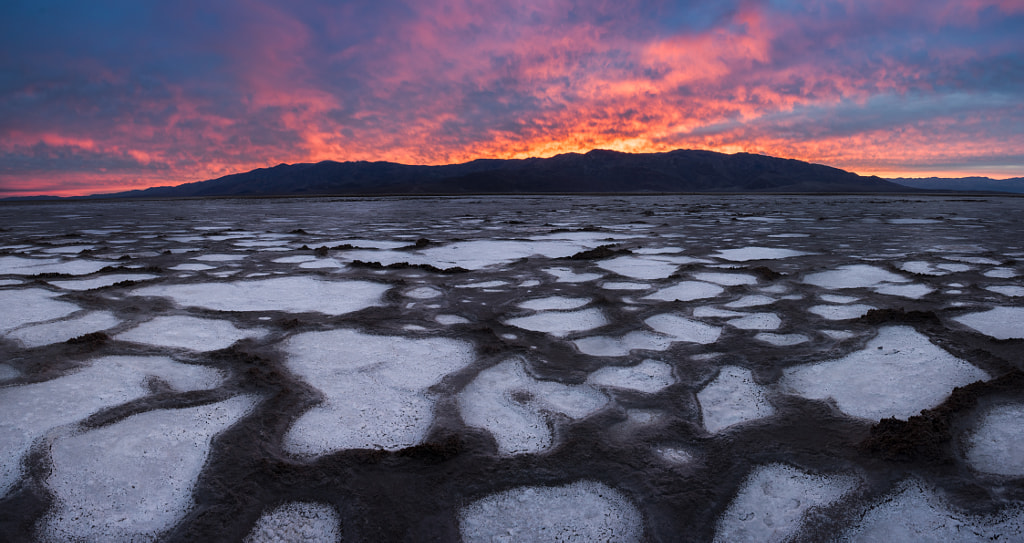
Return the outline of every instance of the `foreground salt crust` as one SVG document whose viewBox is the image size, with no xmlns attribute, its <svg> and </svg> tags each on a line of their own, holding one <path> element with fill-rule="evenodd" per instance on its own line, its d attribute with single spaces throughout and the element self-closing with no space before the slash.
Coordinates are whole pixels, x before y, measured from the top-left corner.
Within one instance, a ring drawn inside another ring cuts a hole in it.
<svg viewBox="0 0 1024 543">
<path fill-rule="evenodd" d="M 702 344 L 714 343 L 720 336 L 722 328 L 713 326 L 672 314 L 659 314 L 644 320 L 645 324 L 657 333 L 645 331 L 632 331 L 621 337 L 594 336 L 578 339 L 573 342 L 580 352 L 593 356 L 624 356 L 637 349 L 660 351 L 664 351 L 670 348 L 672 343 L 683 342 Z"/>
<path fill-rule="evenodd" d="M 585 305 L 591 301 L 589 298 L 578 298 L 559 296 L 549 296 L 551 297 L 538 298 L 527 300 L 518 304 L 522 308 L 538 311 L 555 310 L 569 310 L 576 309 Z"/>
<path fill-rule="evenodd" d="M 671 301 L 690 301 L 694 300 L 714 297 L 724 292 L 724 289 L 718 285 L 701 281 L 684 281 L 675 285 L 661 289 L 642 298 L 646 300 Z"/>
<path fill-rule="evenodd" d="M 932 408 L 944 401 L 953 388 L 989 378 L 985 371 L 953 356 L 930 342 L 927 337 L 908 326 L 882 327 L 875 338 L 868 342 L 864 349 L 839 359 L 787 368 L 780 383 L 784 391 L 812 399 L 832 399 L 843 413 L 856 417 L 874 420 L 891 417 L 903 419 L 916 415 L 923 409 Z M 915 383 L 909 388 L 906 383 Z"/>
<path fill-rule="evenodd" d="M 838 289 L 880 287 L 893 283 L 904 283 L 910 281 L 907 278 L 874 266 L 862 264 L 841 266 L 834 270 L 810 274 L 803 278 L 803 282 L 809 284 L 829 289 Z"/>
<path fill-rule="evenodd" d="M 130 294 L 138 296 L 158 296 L 170 298 L 182 306 L 197 307 L 223 311 L 263 311 L 318 312 L 330 315 L 339 315 L 381 304 L 381 297 L 390 287 L 384 284 L 365 281 L 325 281 L 305 276 L 298 276 L 234 282 L 230 283 L 211 283 L 156 285 L 132 290 Z"/>
<path fill-rule="evenodd" d="M 733 261 L 742 262 L 754 260 L 763 260 L 787 258 L 809 254 L 801 251 L 781 248 L 759 247 L 744 247 L 746 248 L 727 249 L 718 251 L 714 256 L 723 259 Z"/>
<path fill-rule="evenodd" d="M 884 543 L 900 541 L 931 542 L 964 542 L 1019 541 L 1024 537 L 1024 510 L 1018 504 L 992 516 L 975 516 L 956 510 L 934 491 L 915 479 L 900 484 L 892 495 L 886 497 L 863 514 L 857 524 L 839 537 L 837 541 L 863 543 Z"/>
<path fill-rule="evenodd" d="M 972 433 L 968 436 L 965 457 L 971 467 L 981 472 L 1014 477 L 1024 476 L 1024 404 L 1006 404 L 990 408 L 983 416 Z"/>
<path fill-rule="evenodd" d="M 182 316 L 166 316 L 155 318 L 125 332 L 116 335 L 114 339 L 144 344 L 166 347 L 187 349 L 197 351 L 211 351 L 227 348 L 240 339 L 260 337 L 266 333 L 264 329 L 239 329 L 229 321 Z"/>
<path fill-rule="evenodd" d="M 82 260 L 78 259 L 72 260 L 26 258 L 15 256 L 0 256 L 0 275 L 34 275 L 44 273 L 57 273 L 71 275 L 86 275 L 96 272 L 116 262 L 107 261 Z"/>
<path fill-rule="evenodd" d="M 601 310 L 596 308 L 591 308 L 577 311 L 552 311 L 540 312 L 533 315 L 508 319 L 503 322 L 509 325 L 528 330 L 548 333 L 557 337 L 562 337 L 577 332 L 589 330 L 609 324 Z"/>
<path fill-rule="evenodd" d="M 29 289 L 5 290 L 0 290 L 0 307 L 6 308 L 0 314 L 0 333 L 6 332 L 23 325 L 38 322 L 64 317 L 80 309 L 80 307 L 74 304 L 54 299 L 59 295 L 40 288 L 27 288 Z M 8 310 L 17 307 L 17 311 Z"/>
<path fill-rule="evenodd" d="M 50 281 L 50 284 L 65 290 L 81 291 L 110 286 L 123 281 L 143 281 L 156 278 L 158 276 L 150 274 L 139 273 L 135 274 L 116 274 L 104 275 L 96 278 L 86 279 L 70 280 Z"/>
<path fill-rule="evenodd" d="M 101 410 L 150 395 L 148 380 L 152 377 L 159 378 L 175 390 L 186 391 L 208 389 L 220 385 L 224 376 L 216 369 L 185 364 L 163 357 L 112 356 L 97 359 L 77 372 L 44 382 L 0 388 L 0 411 L 5 412 L 0 422 L 0 496 L 6 495 L 21 476 L 21 459 L 27 453 L 33 442 L 54 428 L 79 421 Z"/>
<path fill-rule="evenodd" d="M 857 487 L 858 479 L 852 476 L 836 475 L 814 475 L 790 466 L 778 464 L 757 467 L 747 478 L 739 492 L 718 522 L 714 542 L 719 543 L 765 543 L 789 541 L 796 535 L 808 510 L 814 507 L 822 507 L 837 501 Z"/>
<path fill-rule="evenodd" d="M 88 312 L 78 317 L 47 323 L 24 326 L 7 334 L 8 337 L 19 342 L 24 346 L 29 348 L 61 342 L 83 335 L 112 328 L 122 322 L 116 316 L 109 312 L 104 311 Z"/>
<path fill-rule="evenodd" d="M 584 543 L 597 541 L 638 542 L 643 539 L 643 520 L 639 511 L 624 494 L 599 482 L 579 481 L 568 485 L 553 487 L 521 487 L 498 493 L 476 501 L 459 511 L 459 525 L 463 543 L 502 541 L 551 541 Z"/>
<path fill-rule="evenodd" d="M 967 314 L 953 319 L 981 333 L 1001 340 L 1018 338 L 1024 338 L 1024 307 L 997 307 L 987 311 Z"/>
<path fill-rule="evenodd" d="M 675 380 L 672 374 L 672 367 L 666 363 L 650 359 L 646 359 L 638 365 L 625 367 L 613 366 L 606 366 L 592 373 L 587 380 L 588 385 L 624 389 L 647 393 L 655 393 L 673 384 Z"/>
<path fill-rule="evenodd" d="M 670 276 L 678 270 L 679 264 L 675 262 L 653 257 L 622 256 L 614 259 L 600 261 L 596 264 L 601 268 L 625 277 L 643 280 L 650 280 L 666 278 Z"/>
<path fill-rule="evenodd" d="M 774 409 L 767 399 L 767 388 L 754 382 L 751 372 L 747 369 L 733 366 L 724 366 L 716 378 L 696 395 L 701 408 L 703 426 L 711 433 L 717 433 L 731 426 L 767 417 L 774 414 Z"/>
<path fill-rule="evenodd" d="M 296 335 L 285 342 L 284 349 L 288 354 L 286 365 L 297 376 L 319 390 L 325 396 L 322 402 L 300 416 L 287 431 L 283 443 L 286 451 L 301 457 L 314 457 L 345 449 L 372 448 L 395 450 L 419 444 L 423 441 L 433 421 L 434 396 L 426 390 L 448 374 L 463 368 L 474 360 L 471 343 L 444 338 L 411 339 L 399 337 L 370 335 L 351 330 L 323 331 Z"/>
<path fill-rule="evenodd" d="M 49 449 L 53 469 L 44 482 L 55 498 L 53 506 L 41 522 L 40 532 L 44 539 L 52 541 L 84 540 L 101 541 L 153 541 L 185 516 L 191 506 L 192 490 L 209 455 L 213 438 L 249 413 L 259 401 L 255 395 L 241 395 L 217 403 L 188 408 L 156 410 L 131 416 L 119 422 L 80 434 L 73 434 L 55 439 Z"/>
<path fill-rule="evenodd" d="M 329 505 L 320 503 L 300 502 L 292 502 L 280 506 L 272 511 L 263 514 L 245 540 L 245 543 L 334 543 L 341 541 L 341 519 L 337 511 Z"/>
<path fill-rule="evenodd" d="M 607 396 L 587 385 L 566 385 L 558 382 L 538 380 L 528 374 L 521 359 L 509 359 L 482 372 L 458 394 L 459 409 L 464 422 L 469 426 L 486 430 L 492 434 L 502 455 L 540 453 L 552 448 L 554 439 L 551 427 L 555 422 L 554 414 L 564 415 L 571 419 L 581 419 L 601 409 L 608 401 Z"/>
<path fill-rule="evenodd" d="M 867 312 L 876 307 L 864 304 L 830 305 L 824 304 L 810 307 L 808 311 L 817 315 L 827 320 L 848 320 L 858 318 L 867 314 Z"/>
</svg>

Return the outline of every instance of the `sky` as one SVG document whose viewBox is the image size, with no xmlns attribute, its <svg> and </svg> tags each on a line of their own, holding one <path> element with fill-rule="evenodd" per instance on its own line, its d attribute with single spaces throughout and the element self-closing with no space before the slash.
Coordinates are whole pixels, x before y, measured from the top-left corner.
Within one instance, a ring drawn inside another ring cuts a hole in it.
<svg viewBox="0 0 1024 543">
<path fill-rule="evenodd" d="M 362 160 L 425 164 L 459 163 L 479 158 L 522 158 L 601 149 L 660 153 L 679 148 L 764 154 L 830 165 L 865 175 L 1024 177 L 1024 0 L 713 0 L 524 0 L 504 3 L 473 0 L 273 1 L 245 0 L 107 1 L 6 0 L 0 4 L 0 195 L 77 195 L 181 184 L 283 163 Z"/>
</svg>

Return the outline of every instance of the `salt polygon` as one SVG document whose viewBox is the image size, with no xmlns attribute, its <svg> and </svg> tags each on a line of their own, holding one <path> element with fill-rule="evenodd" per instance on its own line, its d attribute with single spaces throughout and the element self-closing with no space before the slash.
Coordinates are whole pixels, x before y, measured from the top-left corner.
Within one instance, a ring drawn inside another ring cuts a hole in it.
<svg viewBox="0 0 1024 543">
<path fill-rule="evenodd" d="M 767 417 L 774 414 L 774 409 L 768 400 L 765 387 L 754 382 L 751 372 L 747 369 L 733 366 L 724 366 L 716 378 L 696 395 L 701 408 L 703 426 L 713 434 L 735 425 Z"/>
</svg>

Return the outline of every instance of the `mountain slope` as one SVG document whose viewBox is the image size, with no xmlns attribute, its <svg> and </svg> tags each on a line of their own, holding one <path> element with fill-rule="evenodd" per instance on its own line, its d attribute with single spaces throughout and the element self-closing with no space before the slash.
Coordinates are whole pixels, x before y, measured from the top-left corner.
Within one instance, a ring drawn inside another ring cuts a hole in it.
<svg viewBox="0 0 1024 543">
<path fill-rule="evenodd" d="M 931 177 L 933 178 L 902 178 L 888 179 L 893 182 L 904 186 L 928 190 L 973 191 L 992 191 L 1018 193 L 1024 193 L 1024 178 L 1016 178 L 997 180 L 986 177 L 942 178 Z"/>
</svg>

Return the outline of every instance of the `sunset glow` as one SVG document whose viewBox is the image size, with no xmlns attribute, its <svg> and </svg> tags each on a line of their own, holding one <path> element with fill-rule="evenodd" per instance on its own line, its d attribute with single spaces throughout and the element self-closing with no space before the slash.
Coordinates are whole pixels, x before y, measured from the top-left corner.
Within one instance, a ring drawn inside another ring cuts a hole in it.
<svg viewBox="0 0 1024 543">
<path fill-rule="evenodd" d="M 76 195 L 180 184 L 282 163 L 362 160 L 442 165 L 482 158 L 544 157 L 599 148 L 633 152 L 657 152 L 685 148 L 758 153 L 822 163 L 863 174 L 906 177 L 983 175 L 998 178 L 1024 176 L 1024 4 L 1021 0 L 913 1 L 896 3 L 879 1 L 627 2 L 542 0 L 507 4 L 474 0 L 343 2 L 295 2 L 244 0 L 185 2 L 4 2 L 0 19 L 0 196 L 45 194 Z"/>
</svg>

